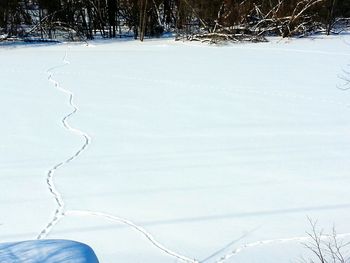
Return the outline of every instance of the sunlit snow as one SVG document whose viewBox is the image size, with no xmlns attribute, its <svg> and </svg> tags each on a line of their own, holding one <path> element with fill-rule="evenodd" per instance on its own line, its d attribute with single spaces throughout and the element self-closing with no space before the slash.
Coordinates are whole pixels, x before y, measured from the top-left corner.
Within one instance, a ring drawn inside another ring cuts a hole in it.
<svg viewBox="0 0 350 263">
<path fill-rule="evenodd" d="M 329 229 L 335 224 L 337 232 L 345 237 L 350 233 L 350 160 L 350 92 L 339 89 L 345 83 L 341 77 L 350 67 L 350 35 L 289 40 L 273 39 L 268 43 L 234 44 L 219 46 L 170 40 L 115 41 L 52 45 L 7 45 L 0 48 L 1 139 L 0 150 L 0 242 L 10 242 L 36 238 L 52 219 L 57 206 L 46 182 L 49 170 L 73 156 L 85 143 L 82 132 L 91 137 L 91 142 L 78 157 L 56 169 L 53 180 L 64 201 L 63 212 L 67 212 L 48 233 L 46 238 L 75 240 L 90 245 L 101 262 L 132 262 L 169 263 L 182 261 L 160 249 L 147 238 L 148 234 L 166 248 L 188 258 L 206 262 L 214 262 L 247 244 L 254 244 L 229 258 L 227 262 L 249 263 L 254 262 L 278 263 L 296 261 L 305 251 L 300 242 L 310 228 L 307 217 L 318 221 L 319 227 Z M 68 94 L 57 88 L 53 79 L 61 88 L 72 92 L 78 110 L 67 121 L 75 132 L 64 127 L 62 119 L 73 110 Z M 146 231 L 146 235 L 129 225 L 116 222 L 101 213 L 128 220 Z"/>
</svg>

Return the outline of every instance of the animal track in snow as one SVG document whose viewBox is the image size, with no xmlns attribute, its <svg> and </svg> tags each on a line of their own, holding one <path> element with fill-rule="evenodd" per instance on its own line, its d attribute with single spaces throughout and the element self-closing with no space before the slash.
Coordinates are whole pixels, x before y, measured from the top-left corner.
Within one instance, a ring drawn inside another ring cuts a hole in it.
<svg viewBox="0 0 350 263">
<path fill-rule="evenodd" d="M 111 221 L 123 224 L 128 226 L 132 228 L 146 237 L 147 240 L 153 245 L 170 256 L 174 257 L 175 258 L 184 262 L 193 263 L 199 263 L 199 261 L 187 257 L 177 253 L 169 249 L 156 240 L 153 236 L 142 227 L 137 225 L 131 221 L 127 219 L 119 217 L 106 213 L 84 210 L 70 210 L 65 212 L 66 217 L 67 216 L 69 215 L 74 216 L 81 216 L 100 217 L 105 219 Z"/>
<path fill-rule="evenodd" d="M 276 239 L 264 240 L 257 241 L 245 244 L 237 248 L 226 254 L 218 259 L 215 263 L 223 263 L 227 261 L 229 259 L 235 256 L 244 250 L 248 249 L 249 248 L 261 246 L 271 244 L 278 244 L 290 242 L 303 242 L 307 241 L 311 239 L 311 237 L 307 236 L 304 236 L 300 237 L 293 237 Z M 337 234 L 337 238 L 342 238 L 349 237 L 350 233 L 346 233 L 342 234 Z M 331 237 L 328 235 L 324 235 L 320 236 L 321 239 L 325 239 Z"/>
<path fill-rule="evenodd" d="M 184 262 L 193 263 L 206 262 L 204 261 L 198 261 L 179 254 L 165 247 L 143 228 L 135 224 L 127 219 L 106 213 L 82 210 L 72 210 L 66 211 L 63 197 L 56 187 L 54 182 L 55 172 L 63 166 L 71 162 L 84 152 L 91 142 L 91 139 L 88 134 L 76 128 L 74 128 L 68 123 L 68 119 L 79 111 L 79 107 L 74 104 L 74 94 L 72 91 L 62 88 L 59 82 L 54 79 L 54 70 L 65 66 L 69 64 L 66 51 L 65 55 L 63 59 L 63 64 L 53 67 L 47 70 L 48 77 L 48 81 L 52 83 L 54 87 L 68 96 L 69 104 L 73 110 L 67 115 L 63 117 L 61 121 L 65 129 L 79 136 L 84 139 L 84 144 L 70 157 L 52 167 L 47 173 L 47 183 L 49 190 L 55 201 L 57 206 L 54 212 L 53 218 L 51 220 L 40 233 L 37 237 L 37 239 L 45 238 L 59 221 L 65 216 L 97 217 L 126 225 L 140 233 L 153 245 L 168 255 Z M 288 242 L 302 242 L 309 239 L 307 237 L 293 237 L 289 238 L 275 239 L 267 240 L 263 240 L 245 244 L 229 252 L 215 261 L 217 263 L 221 263 L 225 262 L 242 251 L 249 248 L 271 244 L 276 244 Z M 251 89 L 237 88 L 229 88 L 211 87 L 227 93 L 234 93 L 238 92 L 249 93 L 255 93 L 267 96 L 275 96 L 291 98 L 299 100 L 314 100 L 316 98 L 295 94 L 290 94 L 285 92 L 275 91 L 263 91 Z M 346 103 L 325 99 L 316 99 L 325 103 L 329 103 L 336 104 L 340 106 L 348 107 L 349 105 Z M 338 235 L 338 237 L 345 237 L 350 236 L 350 233 Z M 191 86 L 196 87 L 196 85 Z"/>
<path fill-rule="evenodd" d="M 65 160 L 57 164 L 50 169 L 47 174 L 46 180 L 49 190 L 55 201 L 57 206 L 54 212 L 54 214 L 50 222 L 40 232 L 36 239 L 43 239 L 51 232 L 54 227 L 63 217 L 68 215 L 83 216 L 89 216 L 100 217 L 129 226 L 145 236 L 148 241 L 156 247 L 170 256 L 182 261 L 190 263 L 197 263 L 199 262 L 177 253 L 167 248 L 159 242 L 149 233 L 145 229 L 126 219 L 102 212 L 77 210 L 65 211 L 65 203 L 63 198 L 56 186 L 54 180 L 56 171 L 63 166 L 71 162 L 78 157 L 81 153 L 85 151 L 88 146 L 91 142 L 91 137 L 86 133 L 76 128 L 73 128 L 68 122 L 69 118 L 78 112 L 79 108 L 74 102 L 74 94 L 73 92 L 62 87 L 58 81 L 53 78 L 54 74 L 53 71 L 58 68 L 66 66 L 71 63 L 67 60 L 68 52 L 66 50 L 63 60 L 63 64 L 52 67 L 47 70 L 48 78 L 49 82 L 53 83 L 54 87 L 67 95 L 69 99 L 69 105 L 74 109 L 70 113 L 63 117 L 61 121 L 65 129 L 83 138 L 85 143 L 71 156 Z"/>
<path fill-rule="evenodd" d="M 66 51 L 63 60 L 63 64 L 47 69 L 48 79 L 49 82 L 53 83 L 54 87 L 64 93 L 68 95 L 69 99 L 69 105 L 74 109 L 69 114 L 65 116 L 61 121 L 64 127 L 69 131 L 79 136 L 84 138 L 84 143 L 78 151 L 71 156 L 65 160 L 59 163 L 54 166 L 48 171 L 46 180 L 49 190 L 51 194 L 54 198 L 57 206 L 52 219 L 40 233 L 37 237 L 37 239 L 45 238 L 64 215 L 65 204 L 61 194 L 56 187 L 54 180 L 54 176 L 56 171 L 63 166 L 69 163 L 79 156 L 87 147 L 90 143 L 91 139 L 88 134 L 78 129 L 74 128 L 68 123 L 68 119 L 72 116 L 78 112 L 79 108 L 75 105 L 74 100 L 74 94 L 72 91 L 62 88 L 59 82 L 53 78 L 54 74 L 53 71 L 58 68 L 66 66 L 71 63 L 67 59 L 68 51 Z"/>
</svg>

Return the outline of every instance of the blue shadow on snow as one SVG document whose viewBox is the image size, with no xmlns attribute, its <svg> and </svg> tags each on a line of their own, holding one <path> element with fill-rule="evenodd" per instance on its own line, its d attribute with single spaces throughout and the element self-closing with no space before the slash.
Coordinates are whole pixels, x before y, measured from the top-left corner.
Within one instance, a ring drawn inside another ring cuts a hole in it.
<svg viewBox="0 0 350 263">
<path fill-rule="evenodd" d="M 99 263 L 99 262 L 92 248 L 85 244 L 79 242 L 67 240 L 34 240 L 32 241 L 25 241 L 9 243 L 0 243 L 0 262 L 13 263 L 23 262 L 28 263 L 58 263 L 56 262 L 65 263 Z"/>
</svg>

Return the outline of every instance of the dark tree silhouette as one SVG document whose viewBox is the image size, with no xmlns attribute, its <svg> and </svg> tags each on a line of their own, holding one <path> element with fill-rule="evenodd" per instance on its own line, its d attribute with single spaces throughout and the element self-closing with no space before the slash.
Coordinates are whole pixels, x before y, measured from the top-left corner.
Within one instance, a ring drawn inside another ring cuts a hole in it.
<svg viewBox="0 0 350 263">
<path fill-rule="evenodd" d="M 334 33 L 339 26 L 349 26 L 350 0 L 0 0 L 0 31 L 3 36 L 24 38 L 33 37 L 44 39 L 60 38 L 64 37 L 71 40 L 78 39 L 91 39 L 95 37 L 112 38 L 119 36 L 131 35 L 142 40 L 146 37 L 154 37 L 159 36 L 165 31 L 170 31 L 192 39 L 203 37 L 230 39 L 242 36 L 252 36 L 279 35 L 285 37 L 311 34 L 315 32 L 322 31 L 328 34 Z"/>
</svg>

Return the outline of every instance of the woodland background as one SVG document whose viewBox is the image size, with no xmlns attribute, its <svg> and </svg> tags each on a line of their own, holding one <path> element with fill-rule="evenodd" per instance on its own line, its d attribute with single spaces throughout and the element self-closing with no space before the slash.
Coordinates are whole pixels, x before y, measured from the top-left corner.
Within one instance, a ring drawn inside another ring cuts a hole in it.
<svg viewBox="0 0 350 263">
<path fill-rule="evenodd" d="M 317 32 L 338 33 L 349 27 L 350 1 L 346 0 L 0 0 L 0 28 L 1 40 L 17 38 L 28 39 L 61 39 L 76 40 L 100 38 L 131 37 L 142 40 L 146 37 L 158 37 L 167 32 L 175 33 L 177 37 L 185 37 L 191 39 L 206 37 L 227 38 L 250 37 L 254 39 L 268 35 L 279 35 L 284 37 L 309 35 Z"/>
</svg>

